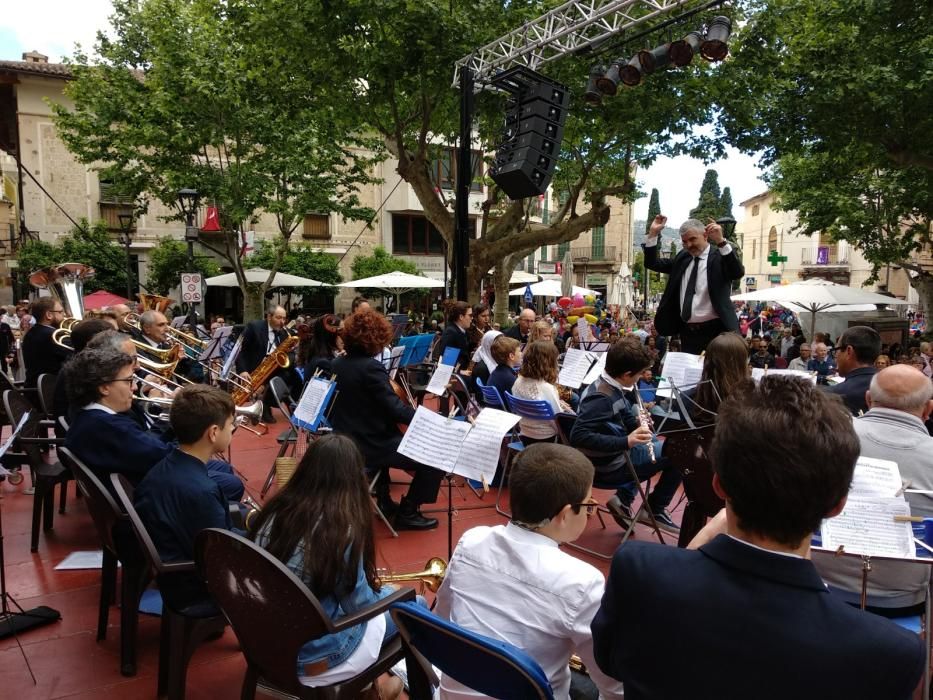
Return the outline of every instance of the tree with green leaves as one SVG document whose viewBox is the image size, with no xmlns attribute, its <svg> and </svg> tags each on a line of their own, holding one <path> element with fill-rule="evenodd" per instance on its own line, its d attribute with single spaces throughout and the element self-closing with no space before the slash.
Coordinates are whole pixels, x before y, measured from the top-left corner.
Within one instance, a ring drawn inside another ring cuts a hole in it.
<svg viewBox="0 0 933 700">
<path fill-rule="evenodd" d="M 930 108 L 933 91 L 933 5 L 899 0 L 755 0 L 749 20 L 733 42 L 733 58 L 722 66 L 721 81 L 710 86 L 723 110 L 717 136 L 750 153 L 762 151 L 764 163 L 772 167 L 769 183 L 782 209 L 797 211 L 799 234 L 822 233 L 851 242 L 874 266 L 873 282 L 882 266 L 891 264 L 905 268 L 927 311 L 933 310 L 933 268 L 916 255 L 930 250 L 933 215 L 933 112 Z"/>
<path fill-rule="evenodd" d="M 191 272 L 187 252 L 187 245 L 182 241 L 168 237 L 162 237 L 154 248 L 150 250 L 149 255 L 147 284 L 150 292 L 164 296 L 180 285 L 180 275 L 184 272 Z M 213 258 L 203 256 L 195 256 L 195 270 L 201 273 L 204 278 L 215 276 L 221 273 L 220 267 Z"/>
<path fill-rule="evenodd" d="M 426 215 L 453 251 L 455 226 L 452 195 L 435 176 L 443 147 L 454 145 L 458 128 L 459 94 L 451 85 L 451 68 L 455 61 L 502 34 L 551 9 L 554 4 L 545 0 L 517 3 L 506 0 L 483 0 L 472 3 L 413 3 L 408 0 L 385 0 L 379 3 L 357 0 L 344 1 L 338 14 L 324 0 L 297 4 L 295 12 L 331 39 L 326 53 L 308 43 L 299 50 L 314 65 L 330 60 L 330 79 L 350 92 L 358 110 L 398 162 L 397 172 L 412 188 Z M 659 72 L 645 80 L 652 84 L 630 89 L 620 86 L 620 95 L 605 99 L 601 107 L 590 106 L 582 100 L 590 64 L 630 56 L 633 46 L 613 45 L 613 53 L 586 57 L 567 56 L 543 69 L 547 75 L 570 88 L 572 96 L 552 188 L 561 202 L 546 224 L 532 221 L 533 199 L 510 201 L 495 184 L 488 182 L 488 196 L 480 208 L 471 211 L 481 235 L 469 241 L 469 299 L 477 301 L 482 277 L 493 268 L 496 299 L 507 299 L 507 283 L 517 261 L 538 247 L 574 241 L 582 232 L 604 224 L 609 220 L 612 197 L 628 203 L 635 197 L 634 165 L 648 165 L 656 155 L 686 146 L 681 138 L 696 124 L 707 121 L 712 102 L 704 87 L 709 65 L 696 60 L 689 68 Z M 477 94 L 474 148 L 486 153 L 495 151 L 506 111 L 506 96 L 490 91 Z M 500 303 L 496 310 L 501 323 L 507 307 Z"/>
<path fill-rule="evenodd" d="M 289 4 L 275 0 L 115 0 L 109 34 L 99 34 L 93 59 L 80 52 L 72 60 L 73 79 L 65 89 L 74 106 L 55 105 L 56 124 L 63 141 L 82 163 L 93 165 L 122 194 L 136 199 L 141 214 L 153 199 L 174 207 L 179 188 L 196 188 L 203 202 L 217 204 L 224 233 L 220 247 L 201 242 L 231 265 L 240 283 L 247 320 L 261 315 L 261 299 L 288 246 L 280 246 L 266 282 L 256 288 L 246 284 L 240 252 L 241 233 L 252 228 L 262 213 L 273 217 L 279 235 L 286 243 L 308 213 L 338 213 L 346 219 L 370 220 L 374 212 L 360 203 L 359 187 L 373 181 L 370 173 L 376 142 L 362 137 L 356 107 L 348 100 L 333 99 L 332 82 L 313 69 L 313 54 L 323 53 L 311 37 L 322 35 L 317 26 L 307 23 Z M 295 52 L 298 45 L 308 46 L 308 53 Z"/>
<path fill-rule="evenodd" d="M 734 218 L 733 209 L 733 202 L 730 187 L 724 187 L 722 193 L 720 200 L 720 205 L 721 217 L 726 217 L 726 216 Z"/>
<path fill-rule="evenodd" d="M 339 290 L 334 286 L 343 281 L 337 260 L 334 256 L 319 251 L 315 251 L 308 245 L 292 244 L 287 247 L 281 238 L 274 241 L 263 241 L 258 244 L 255 251 L 247 259 L 246 264 L 248 268 L 257 267 L 269 269 L 279 257 L 279 247 L 286 247 L 278 269 L 282 272 L 323 282 L 329 286 L 319 287 L 301 287 L 287 288 L 290 303 L 291 294 L 303 295 L 323 294 L 329 297 L 335 296 Z"/>
<path fill-rule="evenodd" d="M 705 224 L 710 219 L 716 220 L 722 216 L 722 208 L 721 193 L 716 170 L 707 168 L 699 192 L 698 204 L 689 213 L 690 218 L 697 219 Z"/>
<path fill-rule="evenodd" d="M 659 192 L 657 188 L 653 188 L 650 195 L 646 221 L 645 224 L 645 231 L 646 235 L 650 233 L 651 225 L 657 215 L 661 214 L 661 210 L 659 198 Z"/>
</svg>

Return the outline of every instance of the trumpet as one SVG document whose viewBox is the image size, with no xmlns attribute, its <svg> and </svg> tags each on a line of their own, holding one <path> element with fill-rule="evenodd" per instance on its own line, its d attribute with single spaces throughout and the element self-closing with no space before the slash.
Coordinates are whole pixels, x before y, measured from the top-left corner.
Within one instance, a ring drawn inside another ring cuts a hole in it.
<svg viewBox="0 0 933 700">
<path fill-rule="evenodd" d="M 396 574 L 379 575 L 379 579 L 382 583 L 401 582 L 410 581 L 421 582 L 423 592 L 424 588 L 436 593 L 443 581 L 446 574 L 447 564 L 442 558 L 436 557 L 432 557 L 426 562 L 424 570 L 419 572 Z"/>
</svg>

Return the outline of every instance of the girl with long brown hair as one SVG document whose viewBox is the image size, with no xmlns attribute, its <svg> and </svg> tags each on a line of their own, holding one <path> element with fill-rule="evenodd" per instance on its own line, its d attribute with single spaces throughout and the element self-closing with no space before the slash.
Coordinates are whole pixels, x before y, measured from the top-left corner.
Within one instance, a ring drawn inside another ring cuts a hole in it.
<svg viewBox="0 0 933 700">
<path fill-rule="evenodd" d="M 704 366 L 701 381 L 697 388 L 694 399 L 696 405 L 687 405 L 695 419 L 704 423 L 714 422 L 720 403 L 733 393 L 738 386 L 749 380 L 750 376 L 748 352 L 744 340 L 735 332 L 724 332 L 712 340 L 707 347 L 704 359 Z"/>
<path fill-rule="evenodd" d="M 522 366 L 510 393 L 519 398 L 548 401 L 554 413 L 570 412 L 569 406 L 561 401 L 556 384 L 558 375 L 558 350 L 551 340 L 541 340 L 527 344 L 524 352 Z M 551 440 L 556 436 L 556 429 L 552 421 L 521 418 L 520 431 L 522 438 L 529 442 Z"/>
</svg>

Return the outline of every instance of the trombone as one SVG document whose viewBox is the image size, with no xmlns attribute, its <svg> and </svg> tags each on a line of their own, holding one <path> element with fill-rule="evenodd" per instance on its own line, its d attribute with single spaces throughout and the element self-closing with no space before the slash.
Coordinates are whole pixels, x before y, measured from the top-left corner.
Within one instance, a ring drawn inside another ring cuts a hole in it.
<svg viewBox="0 0 933 700">
<path fill-rule="evenodd" d="M 265 435 L 268 431 L 268 427 L 259 420 L 263 411 L 263 404 L 260 399 L 250 404 L 235 407 L 235 426 L 243 428 L 259 436 Z M 144 397 L 134 399 L 141 402 L 163 407 L 171 407 L 173 399 L 169 397 Z M 160 390 L 165 388 L 146 380 L 140 380 L 145 384 Z M 258 427 L 254 428 L 248 423 L 254 423 Z"/>
</svg>

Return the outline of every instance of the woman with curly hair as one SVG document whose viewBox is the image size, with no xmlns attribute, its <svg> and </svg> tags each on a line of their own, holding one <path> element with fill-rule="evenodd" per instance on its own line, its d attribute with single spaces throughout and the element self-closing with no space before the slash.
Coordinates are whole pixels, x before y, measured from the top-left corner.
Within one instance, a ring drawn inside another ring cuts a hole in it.
<svg viewBox="0 0 933 700">
<path fill-rule="evenodd" d="M 561 401 L 556 384 L 558 375 L 558 352 L 553 342 L 549 340 L 541 340 L 528 344 L 524 350 L 522 366 L 512 388 L 511 394 L 519 398 L 534 400 L 543 400 L 548 402 L 555 413 L 570 412 L 569 406 Z M 521 418 L 519 431 L 524 442 L 553 441 L 556 435 L 556 429 L 552 421 Z"/>
<path fill-rule="evenodd" d="M 338 392 L 329 419 L 335 429 L 352 437 L 365 458 L 366 469 L 370 474 L 381 473 L 377 486 L 377 501 L 381 510 L 389 517 L 395 514 L 395 528 L 402 530 L 423 530 L 437 527 L 437 519 L 424 517 L 420 512 L 421 504 L 435 502 L 443 473 L 400 454 L 397 450 L 402 438 L 398 425 L 408 425 L 414 417 L 414 409 L 401 401 L 391 387 L 387 370 L 383 364 L 372 357 L 392 339 L 392 328 L 384 316 L 372 310 L 361 310 L 344 319 L 343 338 L 346 355 L 333 359 L 331 366 Z M 398 505 L 390 498 L 388 471 L 390 467 L 414 471 L 414 476 L 407 494 Z"/>
<path fill-rule="evenodd" d="M 316 596 L 324 612 L 335 622 L 385 598 L 394 590 L 391 586 L 382 586 L 377 578 L 371 507 L 363 457 L 349 437 L 331 433 L 312 443 L 286 485 L 257 515 L 252 539 L 289 568 Z M 303 644 L 296 661 L 301 684 L 317 687 L 334 684 L 361 673 L 378 659 L 382 645 L 398 633 L 386 612 L 368 621 Z M 361 697 L 395 698 L 401 693 L 402 683 L 394 678 L 378 688 L 373 688 Z M 309 676 L 306 669 L 323 666 L 323 673 Z"/>
</svg>

